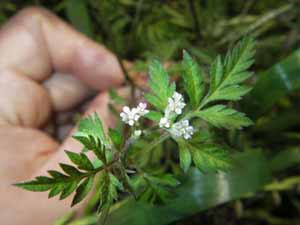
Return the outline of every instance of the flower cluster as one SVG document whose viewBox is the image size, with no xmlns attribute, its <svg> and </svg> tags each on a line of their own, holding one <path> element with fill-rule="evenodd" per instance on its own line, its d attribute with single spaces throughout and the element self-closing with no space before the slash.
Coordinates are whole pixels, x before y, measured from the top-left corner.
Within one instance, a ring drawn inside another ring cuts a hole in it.
<svg viewBox="0 0 300 225">
<path fill-rule="evenodd" d="M 176 92 L 174 92 L 173 97 L 168 99 L 168 104 L 164 114 L 168 116 L 169 114 L 174 112 L 175 113 L 178 115 L 182 114 L 182 111 L 186 104 L 185 103 L 183 97 L 180 93 Z"/>
<path fill-rule="evenodd" d="M 194 133 L 194 129 L 193 127 L 189 125 L 189 121 L 187 120 L 183 120 L 173 124 L 170 130 L 170 132 L 173 136 L 178 137 L 184 137 L 186 139 L 190 139 Z"/>
<path fill-rule="evenodd" d="M 146 109 L 147 105 L 146 103 L 138 103 L 140 104 L 136 107 L 131 109 L 127 106 L 125 106 L 124 105 L 123 110 L 120 114 L 122 121 L 130 126 L 134 126 L 138 121 L 140 117 L 145 115 L 150 111 Z"/>
<path fill-rule="evenodd" d="M 186 139 L 190 139 L 194 132 L 194 128 L 193 127 L 189 125 L 189 121 L 187 120 L 180 121 L 176 123 L 175 123 L 171 126 L 171 116 L 174 115 L 178 115 L 182 114 L 183 108 L 184 108 L 186 104 L 183 97 L 180 93 L 176 92 L 175 91 L 172 97 L 168 99 L 168 104 L 165 110 L 164 117 L 161 118 L 159 123 L 159 127 L 162 128 L 169 128 L 171 127 L 170 132 L 173 136 L 178 137 L 183 137 Z"/>
<path fill-rule="evenodd" d="M 174 114 L 178 115 L 182 114 L 182 111 L 186 104 L 185 103 L 183 97 L 180 93 L 176 92 L 175 91 L 172 97 L 168 99 L 168 104 L 165 110 L 164 116 L 165 117 L 161 118 L 159 125 L 162 128 L 170 128 L 170 117 Z"/>
<path fill-rule="evenodd" d="M 174 94 L 168 100 L 168 104 L 164 112 L 164 117 L 160 118 L 159 127 L 167 129 L 174 137 L 182 137 L 186 139 L 190 139 L 194 133 L 194 128 L 190 125 L 188 120 L 184 120 L 174 123 L 173 123 L 175 117 L 182 114 L 184 108 L 186 104 L 182 95 L 178 92 L 174 92 Z M 120 114 L 122 121 L 130 126 L 133 126 L 137 124 L 138 120 L 150 111 L 146 109 L 148 104 L 144 103 L 139 103 L 137 107 L 131 109 L 127 106 L 123 106 L 123 110 Z M 136 138 L 142 134 L 142 130 L 135 130 L 133 134 Z M 173 117 L 173 121 L 172 120 Z"/>
</svg>

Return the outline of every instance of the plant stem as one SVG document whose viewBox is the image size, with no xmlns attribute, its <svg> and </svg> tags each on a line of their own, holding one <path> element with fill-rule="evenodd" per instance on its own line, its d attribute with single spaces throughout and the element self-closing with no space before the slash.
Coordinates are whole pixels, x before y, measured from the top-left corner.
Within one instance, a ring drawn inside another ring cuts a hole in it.
<svg viewBox="0 0 300 225">
<path fill-rule="evenodd" d="M 123 62 L 119 56 L 117 56 L 117 59 L 118 61 L 124 76 L 126 82 L 130 85 L 131 91 L 131 101 L 134 102 L 136 101 L 135 94 L 135 88 L 136 90 L 134 82 L 129 75 L 129 74 L 126 68 L 125 67 Z"/>
<path fill-rule="evenodd" d="M 156 139 L 149 144 L 148 147 L 147 147 L 142 151 L 145 153 L 146 153 L 151 150 L 156 146 L 164 141 L 171 136 L 170 135 L 169 133 L 165 133 L 162 135 L 157 139 Z"/>
</svg>

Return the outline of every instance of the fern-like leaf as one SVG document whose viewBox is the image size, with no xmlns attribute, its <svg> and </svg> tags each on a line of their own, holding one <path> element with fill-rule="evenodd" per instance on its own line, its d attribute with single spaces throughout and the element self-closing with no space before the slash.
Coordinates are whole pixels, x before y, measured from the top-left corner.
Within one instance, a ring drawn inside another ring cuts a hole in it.
<svg viewBox="0 0 300 225">
<path fill-rule="evenodd" d="M 246 37 L 233 48 L 233 50 L 228 52 L 223 63 L 220 56 L 218 56 L 211 66 L 210 72 L 210 76 L 211 80 L 209 93 L 202 104 L 203 106 L 213 101 L 224 100 L 231 100 L 233 101 L 240 100 L 242 96 L 243 96 L 251 90 L 252 88 L 239 84 L 249 78 L 253 74 L 247 71 L 254 61 L 254 52 L 255 41 L 250 37 Z"/>
<path fill-rule="evenodd" d="M 233 109 L 229 108 L 224 105 L 216 105 L 209 108 L 200 111 L 195 114 L 197 116 L 203 119 L 214 126 L 219 127 L 217 128 L 235 129 L 239 129 L 243 127 L 249 126 L 253 124 L 251 120 L 247 117 L 246 117 L 244 113 L 239 112 Z"/>
<path fill-rule="evenodd" d="M 201 70 L 199 66 L 186 51 L 183 51 L 183 60 L 182 64 L 183 68 L 183 73 L 182 75 L 184 83 L 184 88 L 188 95 L 190 100 L 193 107 L 193 108 L 197 108 L 203 95 L 204 91 L 203 75 Z"/>
<path fill-rule="evenodd" d="M 157 108 L 163 111 L 167 105 L 168 99 L 173 93 L 175 90 L 175 83 L 170 84 L 169 81 L 169 76 L 159 61 L 155 60 L 154 60 L 150 66 L 149 72 L 150 74 L 150 78 L 149 85 L 151 92 L 151 94 L 145 94 L 145 97 L 148 102 Z"/>
</svg>

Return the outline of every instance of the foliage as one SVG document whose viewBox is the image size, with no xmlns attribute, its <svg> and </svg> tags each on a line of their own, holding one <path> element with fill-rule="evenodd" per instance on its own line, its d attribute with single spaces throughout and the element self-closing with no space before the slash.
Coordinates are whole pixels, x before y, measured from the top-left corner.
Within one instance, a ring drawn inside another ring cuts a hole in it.
<svg viewBox="0 0 300 225">
<path fill-rule="evenodd" d="M 0 23 L 4 23 L 9 17 L 25 6 L 36 5 L 46 7 L 69 22 L 80 31 L 97 41 L 106 45 L 121 59 L 130 59 L 135 63 L 131 70 L 146 71 L 153 58 L 157 57 L 163 61 L 173 61 L 167 69 L 172 81 L 180 78 L 176 89 L 185 94 L 184 99 L 189 103 L 185 106 L 183 114 L 175 118 L 170 118 L 172 123 L 187 117 L 195 130 L 192 139 L 176 138 L 172 140 L 154 127 L 145 130 L 140 137 L 135 139 L 126 153 L 125 167 L 120 168 L 115 164 L 109 165 L 109 173 L 105 172 L 102 153 L 106 152 L 105 158 L 109 163 L 116 153 L 123 160 L 121 149 L 133 132 L 118 126 L 105 135 L 105 144 L 96 136 L 79 132 L 76 140 L 83 141 L 95 150 L 84 148 L 82 153 L 67 152 L 75 170 L 87 175 L 79 181 L 79 176 L 71 175 L 57 171 L 69 179 L 78 182 L 73 192 L 94 173 L 98 174 L 93 179 L 96 190 L 88 205 L 90 214 L 98 207 L 106 219 L 110 204 L 125 197 L 124 192 L 128 192 L 140 200 L 144 200 L 160 206 L 150 207 L 156 214 L 150 211 L 143 211 L 147 205 L 124 204 L 120 209 L 121 213 L 114 213 L 119 203 L 112 210 L 111 224 L 120 224 L 122 220 L 132 224 L 140 218 L 148 218 L 147 222 L 160 218 L 155 224 L 165 224 L 163 218 L 167 218 L 169 223 L 196 213 L 200 210 L 215 207 L 225 192 L 229 184 L 234 195 L 229 195 L 226 201 L 243 197 L 239 194 L 242 186 L 246 192 L 256 192 L 257 188 L 247 189 L 256 185 L 267 177 L 267 167 L 253 175 L 242 173 L 244 167 L 259 166 L 261 161 L 252 158 L 245 152 L 245 161 L 241 162 L 231 155 L 232 149 L 243 151 L 250 146 L 260 146 L 268 158 L 276 154 L 270 166 L 276 180 L 266 187 L 267 192 L 261 192 L 232 203 L 200 213 L 194 217 L 181 221 L 175 224 L 195 224 L 200 220 L 210 224 L 238 223 L 249 224 L 300 224 L 292 217 L 299 214 L 299 205 L 297 187 L 299 168 L 298 154 L 299 128 L 299 71 L 299 43 L 297 38 L 300 32 L 299 4 L 292 0 L 287 1 L 269 0 L 260 1 L 218 0 L 202 1 L 186 0 L 159 1 L 145 0 L 81 0 L 75 5 L 73 0 L 57 1 L 42 1 L 38 0 L 14 1 L 3 0 L 0 4 Z M 243 47 L 229 53 L 230 57 L 218 57 L 217 53 L 223 52 L 240 38 L 247 34 L 255 35 L 257 42 L 256 62 L 254 66 L 256 71 L 272 68 L 249 79 L 248 84 L 258 80 L 252 91 L 242 101 L 242 106 L 237 101 L 215 100 L 215 97 L 237 99 L 250 89 L 234 78 L 245 79 L 252 74 L 240 71 L 235 75 L 236 69 L 232 69 L 226 58 L 236 61 L 236 55 L 245 62 L 242 67 L 251 62 L 252 54 L 241 57 Z M 147 183 L 145 177 L 159 177 L 167 173 L 171 173 L 182 183 L 176 187 L 151 182 L 167 198 L 163 201 Z M 157 124 L 164 115 L 164 106 L 156 107 L 154 102 L 154 107 L 140 122 L 138 130 L 151 123 Z M 184 178 L 194 170 L 189 168 L 197 163 L 201 172 L 193 177 L 191 181 L 199 181 L 193 186 L 188 186 L 181 201 L 176 200 L 177 190 L 186 186 Z M 46 187 L 45 182 L 54 182 L 48 190 L 50 195 L 68 193 L 72 187 L 58 185 L 54 189 L 55 178 L 50 175 L 46 178 L 37 178 L 32 182 L 39 182 Z M 89 216 L 74 221 L 74 224 L 99 224 L 99 218 Z M 222 86 L 218 86 L 216 94 L 210 95 L 215 89 L 215 83 L 224 82 L 229 73 L 232 77 Z M 124 100 L 111 91 L 114 104 L 124 104 Z M 101 202 L 101 196 L 106 195 L 111 188 L 111 193 L 117 192 L 118 200 L 113 195 Z M 115 185 L 108 178 L 111 173 L 123 186 Z M 242 174 L 237 180 L 230 176 L 231 172 Z M 104 187 L 100 188 L 100 179 L 109 180 Z M 178 62 L 181 56 L 182 49 L 186 49 L 183 62 Z M 255 126 L 242 132 L 242 128 L 252 124 Z M 255 122 L 252 123 L 240 110 L 246 113 Z M 228 97 L 226 90 L 233 91 L 234 95 Z M 87 160 L 94 166 L 92 171 L 83 170 L 91 167 Z M 81 188 L 78 196 L 83 196 L 85 188 Z M 151 96 L 156 96 L 157 91 L 149 91 Z M 189 193 L 201 195 L 187 198 Z M 95 121 L 95 117 L 91 116 L 89 121 Z M 219 190 L 214 195 L 209 195 L 215 190 Z M 86 158 L 91 152 L 94 157 Z M 224 169 L 226 173 L 215 171 Z M 202 205 L 191 206 L 195 202 Z M 172 208 L 173 200 L 177 207 Z M 165 99 L 169 97 L 158 94 Z M 66 220 L 59 224 L 67 224 Z M 142 199 L 143 193 L 148 193 Z M 205 159 L 207 163 L 200 163 Z"/>
<path fill-rule="evenodd" d="M 218 55 L 217 64 L 213 63 L 210 75 L 211 79 L 209 90 L 205 91 L 204 76 L 198 64 L 188 53 L 184 52 L 182 65 L 184 84 L 184 90 L 191 101 L 185 102 L 183 96 L 176 91 L 175 83 L 170 83 L 168 74 L 159 61 L 153 61 L 149 68 L 150 77 L 149 84 L 150 92 L 145 94 L 145 98 L 153 106 L 154 110 L 162 112 L 150 128 L 140 120 L 149 113 L 146 103 L 141 103 L 135 108 L 124 107 L 120 115 L 124 123 L 128 124 L 131 128 L 126 140 L 122 140 L 122 135 L 119 131 L 111 129 L 108 137 L 105 133 L 100 119 L 97 114 L 84 118 L 79 122 L 78 131 L 74 133 L 73 137 L 80 142 L 84 147 L 81 153 L 66 151 L 67 156 L 74 165 L 60 163 L 60 167 L 63 172 L 50 170 L 48 176 L 40 176 L 31 181 L 16 184 L 16 186 L 32 191 L 49 191 L 49 198 L 60 194 L 61 201 L 75 192 L 73 199 L 72 206 L 82 201 L 92 189 L 96 179 L 99 184 L 97 194 L 99 198 L 98 212 L 107 211 L 118 198 L 120 193 L 125 191 L 132 194 L 142 201 L 152 203 L 166 203 L 171 197 L 171 188 L 179 184 L 177 179 L 158 163 L 156 163 L 156 169 L 147 164 L 139 165 L 138 160 L 131 160 L 135 153 L 134 148 L 138 148 L 141 154 L 145 154 L 168 140 L 172 139 L 179 144 L 179 156 L 180 166 L 186 173 L 189 169 L 192 161 L 197 168 L 204 172 L 226 170 L 231 167 L 230 155 L 227 147 L 213 143 L 201 143 L 195 133 L 202 128 L 198 122 L 202 119 L 210 125 L 227 129 L 239 128 L 251 125 L 251 121 L 245 115 L 223 105 L 213 104 L 221 100 L 238 100 L 247 92 L 239 84 L 251 75 L 247 70 L 253 62 L 254 44 L 252 38 L 245 38 L 230 51 L 223 60 Z M 144 150 L 136 146 L 138 141 L 143 139 L 149 143 L 142 146 L 150 146 Z M 93 163 L 87 156 L 87 152 L 92 152 L 98 163 Z M 193 121 L 194 126 L 188 122 Z"/>
</svg>

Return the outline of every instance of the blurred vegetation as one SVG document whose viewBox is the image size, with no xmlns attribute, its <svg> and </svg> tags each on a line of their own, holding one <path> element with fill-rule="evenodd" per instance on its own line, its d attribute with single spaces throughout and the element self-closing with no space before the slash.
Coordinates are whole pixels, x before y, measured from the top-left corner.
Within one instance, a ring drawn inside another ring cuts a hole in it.
<svg viewBox="0 0 300 225">
<path fill-rule="evenodd" d="M 257 38 L 258 45 L 255 65 L 257 84 L 251 94 L 245 100 L 243 105 L 251 116 L 256 119 L 256 125 L 242 136 L 233 132 L 228 135 L 228 143 L 239 149 L 249 146 L 262 148 L 267 155 L 274 155 L 279 152 L 273 163 L 284 170 L 273 168 L 272 173 L 276 174 L 276 182 L 265 187 L 265 191 L 225 204 L 174 223 L 174 225 L 205 224 L 215 225 L 220 224 L 261 224 L 288 225 L 299 224 L 300 206 L 300 169 L 299 165 L 300 127 L 299 107 L 300 69 L 300 1 L 292 0 L 142 0 L 0 0 L 0 23 L 4 23 L 8 18 L 26 6 L 42 6 L 47 8 L 69 22 L 80 31 L 97 41 L 107 46 L 121 59 L 128 59 L 134 62 L 137 70 L 143 70 L 148 60 L 154 57 L 168 61 L 175 61 L 181 58 L 182 49 L 186 49 L 192 53 L 204 67 L 208 64 L 216 53 L 222 53 L 243 36 L 251 34 Z M 284 162 L 293 164 L 286 168 Z M 285 149 L 290 153 L 279 154 Z M 95 224 L 90 222 L 81 224 Z"/>
<path fill-rule="evenodd" d="M 33 5 L 46 7 L 71 23 L 77 28 L 94 39 L 105 44 L 121 57 L 136 60 L 140 60 L 155 57 L 162 59 L 177 59 L 181 57 L 181 49 L 188 49 L 199 58 L 200 62 L 205 63 L 209 62 L 212 56 L 225 50 L 244 35 L 249 34 L 256 36 L 259 42 L 259 51 L 257 55 L 257 67 L 266 68 L 288 54 L 300 44 L 298 40 L 300 29 L 300 13 L 298 0 L 248 0 L 244 1 L 234 0 L 219 1 L 215 0 L 93 0 L 2 0 L 0 4 L 0 22 L 4 22 L 7 18 L 24 7 Z"/>
</svg>

